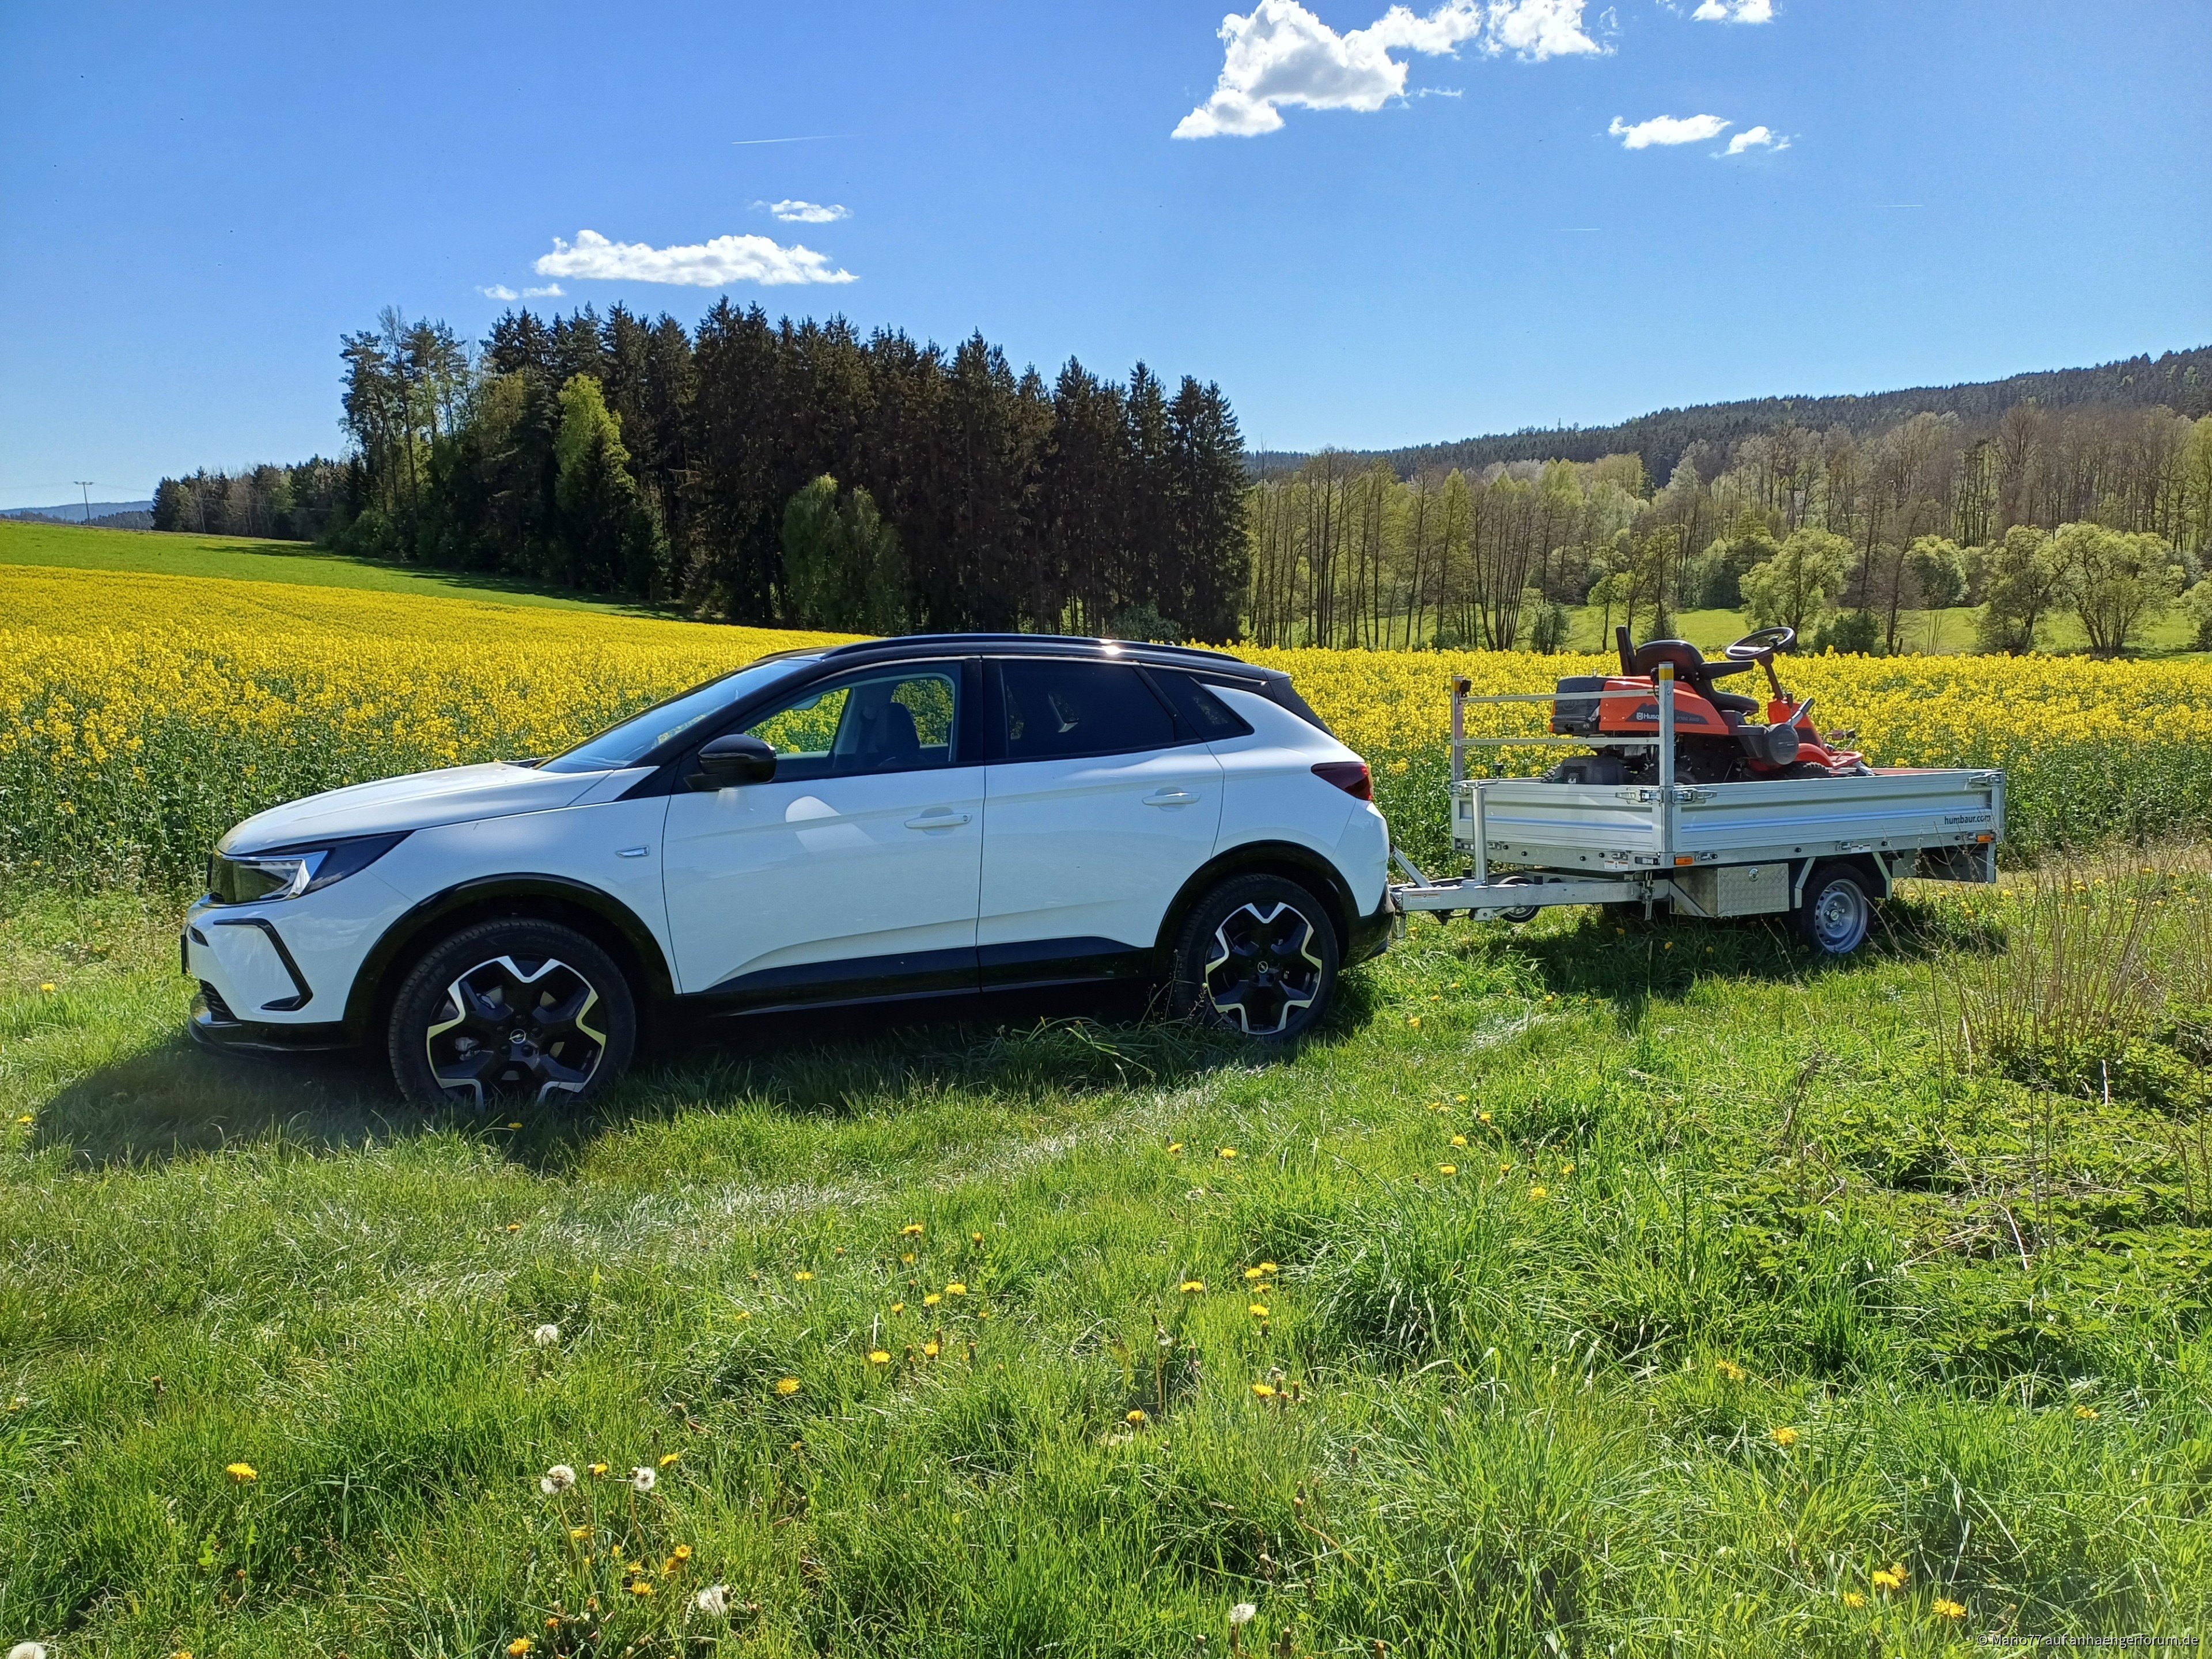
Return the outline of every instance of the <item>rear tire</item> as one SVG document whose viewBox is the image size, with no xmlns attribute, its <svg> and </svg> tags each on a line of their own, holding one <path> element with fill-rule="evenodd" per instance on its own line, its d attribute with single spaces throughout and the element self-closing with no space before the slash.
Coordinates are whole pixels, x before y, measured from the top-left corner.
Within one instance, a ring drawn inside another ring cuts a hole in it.
<svg viewBox="0 0 2212 1659">
<path fill-rule="evenodd" d="M 394 1000 L 387 1035 L 387 1053 L 401 1092 L 417 1102 L 487 1107 L 582 1101 L 599 1093 L 627 1067 L 635 1049 L 638 1024 L 635 995 L 617 963 L 599 945 L 573 928 L 547 921 L 522 919 L 489 921 L 463 928 L 436 945 L 406 975 Z"/>
<path fill-rule="evenodd" d="M 1823 955 L 1848 956 L 1864 941 L 1871 927 L 1873 903 L 1863 872 L 1847 864 L 1830 863 L 1815 866 L 1807 880 L 1795 918 L 1796 931 L 1803 942 Z"/>
<path fill-rule="evenodd" d="M 1313 1030 L 1325 1015 L 1337 981 L 1340 948 L 1327 909 L 1307 888 L 1286 878 L 1266 874 L 1230 878 L 1207 892 L 1187 917 L 1175 944 L 1169 1006 L 1178 1015 L 1269 1042 L 1289 1042 Z"/>
</svg>

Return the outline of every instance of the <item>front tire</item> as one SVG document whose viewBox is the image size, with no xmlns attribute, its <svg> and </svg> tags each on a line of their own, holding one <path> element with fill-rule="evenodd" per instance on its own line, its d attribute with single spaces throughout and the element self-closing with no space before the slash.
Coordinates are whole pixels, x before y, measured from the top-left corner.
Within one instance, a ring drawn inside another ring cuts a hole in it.
<svg viewBox="0 0 2212 1659">
<path fill-rule="evenodd" d="M 401 1092 L 417 1102 L 486 1107 L 581 1101 L 600 1092 L 627 1067 L 636 1043 L 637 1016 L 634 994 L 614 959 L 582 933 L 558 923 L 506 919 L 465 927 L 434 947 L 404 979 L 392 1006 L 386 1048 Z"/>
<path fill-rule="evenodd" d="M 1286 1042 L 1310 1031 L 1323 1018 L 1336 984 L 1341 950 L 1328 911 L 1307 888 L 1285 878 L 1268 874 L 1233 878 L 1212 889 L 1188 915 L 1176 943 L 1170 1006 L 1179 1015 L 1268 1042 Z"/>
<path fill-rule="evenodd" d="M 1839 957 L 1850 954 L 1865 940 L 1871 925 L 1873 905 L 1863 873 L 1848 865 L 1832 863 L 1817 866 L 1808 878 L 1795 920 L 1797 933 L 1802 941 L 1822 954 Z"/>
</svg>

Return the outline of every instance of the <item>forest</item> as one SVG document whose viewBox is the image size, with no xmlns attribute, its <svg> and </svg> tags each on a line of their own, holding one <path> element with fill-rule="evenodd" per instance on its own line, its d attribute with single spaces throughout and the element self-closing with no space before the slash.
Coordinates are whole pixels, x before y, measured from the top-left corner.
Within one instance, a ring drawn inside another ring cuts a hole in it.
<svg viewBox="0 0 2212 1659">
<path fill-rule="evenodd" d="M 1914 631 L 1925 614 L 1973 605 L 1975 646 L 2013 653 L 2037 648 L 2062 615 L 2094 653 L 2118 655 L 2177 609 L 2212 649 L 2212 430 L 2201 350 L 1917 393 L 1719 405 L 1644 416 L 1664 475 L 1643 450 L 1474 461 L 1487 440 L 1390 454 L 1249 455 L 1219 387 L 1186 376 L 1173 389 L 1141 363 L 1118 382 L 1069 362 L 1049 385 L 976 335 L 950 351 L 884 330 L 864 338 L 844 319 L 794 321 L 720 302 L 691 331 L 668 316 L 507 313 L 479 347 L 393 312 L 342 342 L 346 457 L 162 480 L 155 527 L 311 540 L 368 556 L 511 574 L 584 592 L 628 595 L 700 617 L 877 631 L 1013 629 L 1284 645 L 1557 650 L 1620 621 L 1650 635 L 1686 611 L 1723 610 L 1794 627 L 1814 646 L 1890 654 L 1935 647 Z M 1877 421 L 1800 419 L 1822 409 Z"/>
<path fill-rule="evenodd" d="M 2094 405 L 2051 410 L 2025 402 L 1984 422 L 1922 410 L 1865 435 L 1838 424 L 1820 432 L 1788 420 L 1729 444 L 1692 443 L 1662 483 L 1635 453 L 1401 472 L 1387 458 L 1324 452 L 1285 471 L 1264 473 L 1254 487 L 1248 635 L 1259 644 L 1559 649 L 1581 606 L 1603 628 L 1626 621 L 1639 634 L 1666 632 L 1681 611 L 1744 610 L 1754 622 L 1789 623 L 1814 643 L 1892 654 L 1923 647 L 1911 632 L 1918 613 L 1972 604 L 1981 649 L 2032 650 L 2061 612 L 2077 617 L 2093 651 L 2112 655 L 2135 642 L 2145 625 L 2179 605 L 2212 646 L 2212 586 L 2203 580 L 2212 545 L 2212 415 L 2191 420 L 2168 409 Z"/>
<path fill-rule="evenodd" d="M 779 322 L 724 301 L 690 331 L 668 316 L 650 323 L 620 307 L 550 319 L 510 311 L 475 350 L 444 325 L 385 313 L 377 327 L 343 337 L 343 422 L 355 452 L 345 459 L 163 480 L 156 495 L 156 527 L 314 539 L 362 555 L 526 577 L 586 592 L 631 594 L 706 618 L 880 630 L 1023 629 L 1226 638 L 1237 635 L 1246 584 L 1244 449 L 1233 412 L 1218 387 L 1186 377 L 1172 388 L 1141 363 L 1118 382 L 1070 361 L 1049 384 L 976 335 L 950 351 L 887 331 L 863 338 L 845 320 Z"/>
</svg>

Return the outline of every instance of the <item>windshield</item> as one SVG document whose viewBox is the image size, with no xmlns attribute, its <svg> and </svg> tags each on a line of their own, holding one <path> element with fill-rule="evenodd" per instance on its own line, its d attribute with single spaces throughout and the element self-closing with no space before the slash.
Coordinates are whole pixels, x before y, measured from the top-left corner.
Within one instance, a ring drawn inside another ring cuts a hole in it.
<svg viewBox="0 0 2212 1659">
<path fill-rule="evenodd" d="M 541 770 L 561 773 L 608 771 L 635 765 L 665 742 L 745 697 L 817 661 L 811 656 L 761 662 L 692 689 L 645 710 L 542 764 Z"/>
</svg>

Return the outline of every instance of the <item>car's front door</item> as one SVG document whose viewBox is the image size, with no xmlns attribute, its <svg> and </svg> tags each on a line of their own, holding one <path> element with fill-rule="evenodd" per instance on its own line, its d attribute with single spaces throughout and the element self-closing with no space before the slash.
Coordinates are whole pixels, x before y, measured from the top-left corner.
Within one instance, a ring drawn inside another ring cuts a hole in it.
<svg viewBox="0 0 2212 1659">
<path fill-rule="evenodd" d="M 664 839 L 664 879 L 678 988 L 751 1007 L 973 990 L 976 981 L 975 933 L 983 814 L 983 769 L 961 750 L 962 713 L 975 670 L 957 659 L 865 671 L 808 690 L 746 728 L 777 750 L 777 773 L 770 782 L 680 793 L 672 800 Z"/>
<path fill-rule="evenodd" d="M 1222 769 L 1202 742 L 1182 730 L 1138 668 L 1126 663 L 1042 657 L 1004 659 L 994 665 L 994 758 L 988 767 L 979 953 L 987 987 L 1146 973 L 1165 908 L 1188 878 L 1212 855 L 1221 817 Z"/>
</svg>

